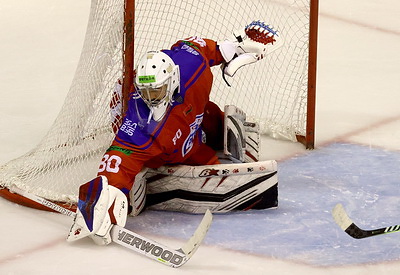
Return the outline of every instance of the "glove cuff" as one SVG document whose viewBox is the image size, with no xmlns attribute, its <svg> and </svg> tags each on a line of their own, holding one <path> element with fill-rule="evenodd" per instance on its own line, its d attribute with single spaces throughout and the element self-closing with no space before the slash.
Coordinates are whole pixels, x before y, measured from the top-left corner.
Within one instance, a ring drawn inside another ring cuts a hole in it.
<svg viewBox="0 0 400 275">
<path fill-rule="evenodd" d="M 238 44 L 237 42 L 229 41 L 230 40 L 226 40 L 220 43 L 219 44 L 219 48 L 221 53 L 223 57 L 226 62 L 230 62 L 235 56 L 237 50 Z"/>
</svg>

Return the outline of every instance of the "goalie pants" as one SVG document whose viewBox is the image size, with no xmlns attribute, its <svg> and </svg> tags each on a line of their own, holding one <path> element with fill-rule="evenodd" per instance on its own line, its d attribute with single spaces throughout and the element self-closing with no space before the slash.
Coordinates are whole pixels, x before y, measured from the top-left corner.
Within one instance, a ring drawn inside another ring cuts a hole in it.
<svg viewBox="0 0 400 275">
<path fill-rule="evenodd" d="M 209 101 L 205 107 L 203 123 L 202 124 L 202 128 L 205 133 L 206 137 L 206 144 L 212 148 L 216 151 L 223 150 L 224 120 L 224 114 L 216 104 L 210 101 Z"/>
</svg>

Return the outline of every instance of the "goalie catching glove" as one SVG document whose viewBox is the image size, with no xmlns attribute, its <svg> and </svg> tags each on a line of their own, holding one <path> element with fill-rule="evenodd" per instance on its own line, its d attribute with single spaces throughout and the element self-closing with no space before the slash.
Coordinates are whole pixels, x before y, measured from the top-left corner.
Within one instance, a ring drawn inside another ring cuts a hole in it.
<svg viewBox="0 0 400 275">
<path fill-rule="evenodd" d="M 224 73 L 232 77 L 240 67 L 250 64 L 262 59 L 266 54 L 271 52 L 270 47 L 278 48 L 281 44 L 281 40 L 277 31 L 273 29 L 270 25 L 266 25 L 264 22 L 258 21 L 253 21 L 242 30 L 233 33 L 234 38 L 223 41 L 219 45 L 220 50 L 223 57 L 226 62 L 222 68 Z"/>
<path fill-rule="evenodd" d="M 106 177 L 100 176 L 80 186 L 78 206 L 73 224 L 66 241 L 73 241 L 89 236 L 97 245 L 106 245 L 112 242 L 110 231 L 113 225 L 125 226 L 128 210 L 128 203 L 127 198 L 123 192 L 117 188 L 109 185 Z"/>
</svg>

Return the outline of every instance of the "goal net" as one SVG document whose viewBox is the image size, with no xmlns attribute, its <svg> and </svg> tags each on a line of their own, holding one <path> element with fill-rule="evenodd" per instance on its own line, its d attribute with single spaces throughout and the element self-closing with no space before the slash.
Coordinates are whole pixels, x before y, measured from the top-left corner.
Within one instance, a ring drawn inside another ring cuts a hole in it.
<svg viewBox="0 0 400 275">
<path fill-rule="evenodd" d="M 117 127 L 110 114 L 110 106 L 116 81 L 127 79 L 124 65 L 128 60 L 125 54 L 126 44 L 134 41 L 133 64 L 145 51 L 169 48 L 175 41 L 195 35 L 216 40 L 223 40 L 231 35 L 232 31 L 243 27 L 254 20 L 262 20 L 271 25 L 280 32 L 284 45 L 254 65 L 242 67 L 233 78 L 227 78 L 231 88 L 223 81 L 220 68 L 212 68 L 215 75 L 211 100 L 215 102 L 222 108 L 227 104 L 233 104 L 244 110 L 250 120 L 259 122 L 262 132 L 273 137 L 295 141 L 299 136 L 307 137 L 307 118 L 314 115 L 310 108 L 309 78 L 310 0 L 231 0 L 227 2 L 218 0 L 160 0 L 133 1 L 135 18 L 133 26 L 134 38 L 125 35 L 125 30 L 130 30 L 131 24 L 124 25 L 128 4 L 123 0 L 92 0 L 86 35 L 79 63 L 71 87 L 60 112 L 49 132 L 35 148 L 26 154 L 0 167 L 0 193 L 6 197 L 12 195 L 6 191 L 14 184 L 18 187 L 53 201 L 76 204 L 79 185 L 95 177 L 101 157 L 114 138 L 113 128 Z"/>
</svg>

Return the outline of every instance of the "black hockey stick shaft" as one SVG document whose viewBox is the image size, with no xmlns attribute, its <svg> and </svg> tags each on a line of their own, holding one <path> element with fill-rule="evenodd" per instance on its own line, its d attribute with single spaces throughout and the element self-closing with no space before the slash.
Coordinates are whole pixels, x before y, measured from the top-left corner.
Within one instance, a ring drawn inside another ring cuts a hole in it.
<svg viewBox="0 0 400 275">
<path fill-rule="evenodd" d="M 349 235 L 354 238 L 359 239 L 380 235 L 397 232 L 400 231 L 400 225 L 395 225 L 382 228 L 375 229 L 369 230 L 365 230 L 358 227 L 349 217 L 341 204 L 337 204 L 333 209 L 332 214 L 337 224 Z"/>
<path fill-rule="evenodd" d="M 348 234 L 354 238 L 359 239 L 370 237 L 378 235 L 386 234 L 400 231 L 400 225 L 396 225 L 383 228 L 368 230 L 363 230 L 353 223 L 344 231 Z"/>
</svg>

